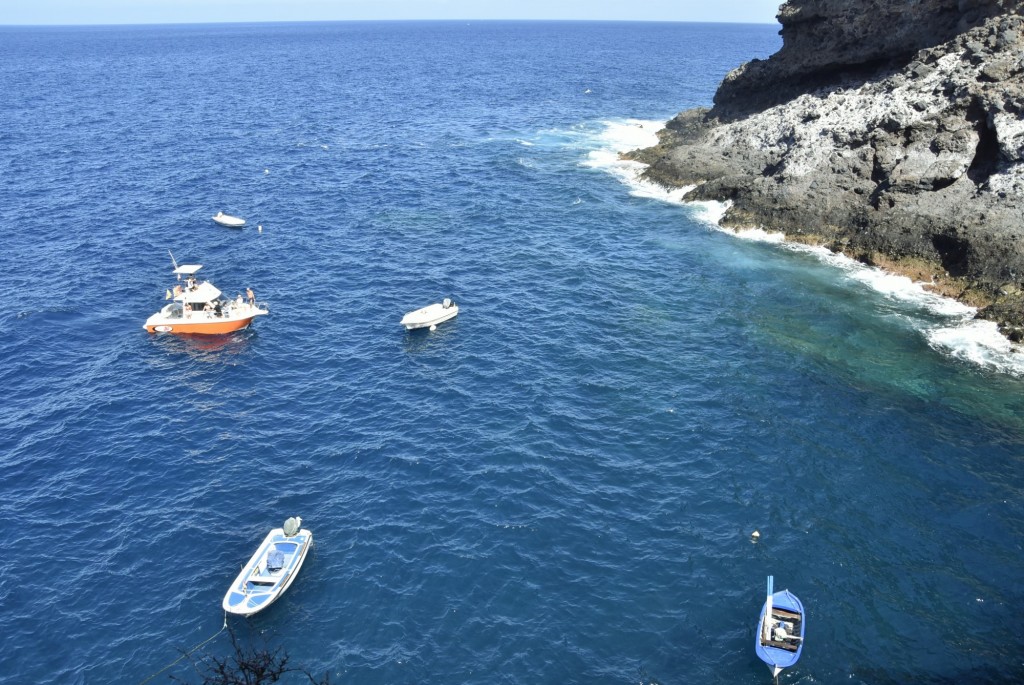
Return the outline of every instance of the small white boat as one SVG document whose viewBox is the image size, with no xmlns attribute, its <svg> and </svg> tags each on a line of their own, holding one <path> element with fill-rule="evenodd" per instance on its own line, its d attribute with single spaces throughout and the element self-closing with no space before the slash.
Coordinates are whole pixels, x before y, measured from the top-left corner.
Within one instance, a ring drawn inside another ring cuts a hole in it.
<svg viewBox="0 0 1024 685">
<path fill-rule="evenodd" d="M 241 218 L 225 214 L 221 210 L 211 218 L 220 225 L 233 228 L 240 228 L 246 224 L 245 220 Z"/>
<path fill-rule="evenodd" d="M 400 323 L 408 330 L 423 328 L 435 329 L 438 324 L 455 317 L 459 311 L 458 307 L 450 298 L 445 298 L 442 302 L 432 304 L 417 310 L 405 314 Z"/>
<path fill-rule="evenodd" d="M 313 536 L 309 530 L 300 528 L 302 521 L 300 517 L 293 517 L 286 520 L 283 527 L 272 529 L 257 550 L 232 583 L 223 600 L 222 605 L 225 611 L 236 615 L 249 616 L 267 607 L 280 597 L 294 581 L 313 542 Z"/>
</svg>

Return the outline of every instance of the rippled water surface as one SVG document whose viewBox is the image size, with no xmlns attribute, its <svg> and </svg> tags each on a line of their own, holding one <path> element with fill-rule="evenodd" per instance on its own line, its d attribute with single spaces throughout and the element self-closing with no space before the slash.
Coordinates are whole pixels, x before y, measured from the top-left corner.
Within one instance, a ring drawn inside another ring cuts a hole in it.
<svg viewBox="0 0 1024 685">
<path fill-rule="evenodd" d="M 7 524 L 0 569 L 0 682 L 136 683 L 221 629 L 226 586 L 269 528 L 299 514 L 316 537 L 315 551 L 282 601 L 237 628 L 267 636 L 301 664 L 340 683 L 764 683 L 770 677 L 752 649 L 766 574 L 801 597 L 809 612 L 805 654 L 784 683 L 1018 682 L 1023 676 L 1024 403 L 1016 353 L 977 348 L 968 314 L 905 283 L 817 252 L 714 229 L 714 207 L 684 206 L 642 183 L 613 153 L 648 143 L 657 125 L 688 106 L 707 105 L 721 76 L 744 60 L 777 50 L 776 26 L 468 22 L 0 29 L 0 226 L 4 235 L 0 274 L 0 511 Z M 172 283 L 170 251 L 232 295 L 251 285 L 272 312 L 249 330 L 223 339 L 152 336 L 141 329 Z M 431 332 L 405 333 L 401 314 L 447 296 L 461 305 L 459 317 Z M 209 219 L 218 209 L 249 220 L 241 232 L 218 227 Z M 155 679 L 189 676 L 182 663 Z M 205 649 L 226 654 L 223 634 Z"/>
</svg>

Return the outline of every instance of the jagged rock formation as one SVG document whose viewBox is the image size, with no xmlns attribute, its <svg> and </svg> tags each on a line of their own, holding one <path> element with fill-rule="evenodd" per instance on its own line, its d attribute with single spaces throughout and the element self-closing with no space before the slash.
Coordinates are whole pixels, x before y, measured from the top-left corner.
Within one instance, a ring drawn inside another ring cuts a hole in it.
<svg viewBox="0 0 1024 685">
<path fill-rule="evenodd" d="M 723 223 L 784 231 L 790 239 L 816 243 L 933 284 L 934 289 L 979 307 L 979 316 L 995 320 L 1012 340 L 1024 340 L 1024 21 L 1021 0 L 791 0 L 779 8 L 784 48 L 767 60 L 749 62 L 726 76 L 716 95 L 713 110 L 687 110 L 668 123 L 657 146 L 630 155 L 649 164 L 647 178 L 669 186 L 695 186 L 685 198 L 732 201 Z"/>
</svg>

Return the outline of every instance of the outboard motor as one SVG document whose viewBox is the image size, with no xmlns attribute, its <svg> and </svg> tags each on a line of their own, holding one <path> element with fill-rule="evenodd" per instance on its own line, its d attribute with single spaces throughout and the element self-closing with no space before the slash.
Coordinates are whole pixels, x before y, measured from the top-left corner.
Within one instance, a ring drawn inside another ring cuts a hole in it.
<svg viewBox="0 0 1024 685">
<path fill-rule="evenodd" d="M 302 521 L 301 517 L 290 517 L 283 523 L 283 532 L 286 537 L 291 537 L 297 534 L 300 530 Z"/>
<path fill-rule="evenodd" d="M 442 302 L 442 306 L 446 309 L 451 307 L 453 303 L 452 302 L 450 298 L 444 298 Z"/>
</svg>

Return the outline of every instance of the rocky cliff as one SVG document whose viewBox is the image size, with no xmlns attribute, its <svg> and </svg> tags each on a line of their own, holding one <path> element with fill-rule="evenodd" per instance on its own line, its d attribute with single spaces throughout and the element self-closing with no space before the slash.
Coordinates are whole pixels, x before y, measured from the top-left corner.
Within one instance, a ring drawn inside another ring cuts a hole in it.
<svg viewBox="0 0 1024 685">
<path fill-rule="evenodd" d="M 1024 340 L 1024 35 L 1023 0 L 791 0 L 779 8 L 783 48 L 767 60 L 749 62 L 726 76 L 715 97 L 713 108 L 682 112 L 659 135 L 660 145 L 629 155 L 648 164 L 647 178 L 668 186 L 694 186 L 685 197 L 732 202 L 723 224 L 761 227 L 786 233 L 789 239 L 819 244 L 931 284 L 933 289 L 979 307 L 979 316 L 995 320 L 1012 340 Z"/>
</svg>

